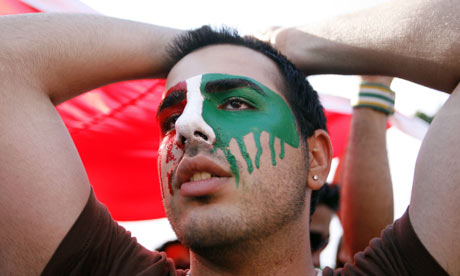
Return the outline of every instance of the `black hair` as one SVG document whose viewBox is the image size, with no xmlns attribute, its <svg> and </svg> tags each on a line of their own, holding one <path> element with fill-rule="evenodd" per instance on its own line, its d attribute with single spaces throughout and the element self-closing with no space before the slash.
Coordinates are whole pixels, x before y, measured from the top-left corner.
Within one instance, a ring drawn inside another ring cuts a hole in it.
<svg viewBox="0 0 460 276">
<path fill-rule="evenodd" d="M 156 249 L 156 251 L 160 252 L 165 251 L 166 251 L 167 248 L 173 245 L 183 245 L 180 241 L 176 239 L 177 240 L 166 241 L 168 242 L 166 242 Z"/>
<path fill-rule="evenodd" d="M 285 87 L 284 95 L 293 112 L 300 129 L 301 136 L 304 140 L 313 135 L 314 131 L 318 129 L 326 130 L 326 119 L 317 93 L 308 82 L 302 72 L 295 67 L 287 58 L 269 44 L 250 36 L 241 37 L 236 30 L 224 27 L 215 31 L 209 26 L 202 26 L 204 27 L 189 31 L 177 38 L 173 43 L 169 49 L 169 56 L 171 65 L 175 64 L 181 59 L 190 53 L 196 50 L 210 45 L 227 44 L 246 47 L 261 53 L 275 62 L 284 80 L 283 87 Z M 312 191 L 312 203 L 316 201 L 316 191 Z M 314 208 L 313 203 L 310 208 L 312 213 Z"/>
<path fill-rule="evenodd" d="M 340 192 L 339 186 L 332 184 L 325 183 L 317 192 L 317 196 L 315 200 L 316 201 L 315 206 L 322 204 L 326 206 L 330 209 L 335 212 L 338 211 L 339 206 Z M 312 200 L 313 202 L 313 197 Z"/>
</svg>

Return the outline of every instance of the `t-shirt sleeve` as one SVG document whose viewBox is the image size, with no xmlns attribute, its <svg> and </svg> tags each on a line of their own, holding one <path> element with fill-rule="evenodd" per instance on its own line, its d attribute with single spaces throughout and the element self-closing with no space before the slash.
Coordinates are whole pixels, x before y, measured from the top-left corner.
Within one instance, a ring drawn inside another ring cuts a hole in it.
<svg viewBox="0 0 460 276">
<path fill-rule="evenodd" d="M 169 271 L 174 269 L 168 262 L 165 255 L 155 252 L 150 251 L 138 244 L 135 238 L 128 232 L 114 221 L 105 206 L 98 202 L 92 191 L 90 197 L 84 209 L 75 223 L 65 237 L 57 249 L 42 273 L 42 275 L 146 275 L 169 275 Z M 177 275 L 182 275 L 182 271 L 177 271 Z"/>
<path fill-rule="evenodd" d="M 448 275 L 446 272 L 429 253 L 417 236 L 411 224 L 408 212 L 408 209 L 403 216 L 399 219 L 382 231 L 381 237 L 372 239 L 368 247 L 362 252 L 355 254 L 354 259 L 354 264 L 347 264 L 341 269 L 333 270 L 327 267 L 324 271 L 324 275 L 330 276 L 347 275 L 441 275 Z"/>
</svg>

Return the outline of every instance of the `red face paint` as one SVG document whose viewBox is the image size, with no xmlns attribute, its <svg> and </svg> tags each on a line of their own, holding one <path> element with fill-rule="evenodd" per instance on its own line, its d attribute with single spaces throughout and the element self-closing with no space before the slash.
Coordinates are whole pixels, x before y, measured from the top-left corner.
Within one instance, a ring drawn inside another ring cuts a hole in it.
<svg viewBox="0 0 460 276">
<path fill-rule="evenodd" d="M 160 154 L 158 154 L 158 156 L 157 160 L 158 164 L 161 164 L 162 162 L 162 155 Z M 162 171 L 159 165 L 158 167 L 158 171 L 160 179 L 161 182 L 162 176 Z M 162 185 L 160 185 L 160 189 L 162 198 L 164 198 L 164 190 Z"/>
<path fill-rule="evenodd" d="M 167 107 L 162 108 L 157 115 L 157 121 L 159 122 L 163 137 L 173 130 L 174 119 L 181 115 L 187 103 L 186 98 L 186 83 L 187 82 L 183 81 L 170 88 L 163 96 L 162 102 L 159 107 L 163 105 Z"/>
<path fill-rule="evenodd" d="M 168 186 L 168 188 L 170 195 L 174 195 L 174 192 L 172 188 L 171 182 L 172 180 L 172 176 L 173 170 L 169 170 L 171 171 L 167 172 Z"/>
<path fill-rule="evenodd" d="M 172 151 L 173 150 L 173 146 L 178 146 L 177 142 L 173 141 L 174 139 L 175 141 L 175 131 L 172 132 L 170 136 L 169 134 L 167 138 L 164 139 L 168 139 L 167 145 L 166 148 L 166 163 L 168 163 L 172 161 L 176 161 L 177 160 Z"/>
<path fill-rule="evenodd" d="M 163 165 L 167 169 L 165 178 L 170 195 L 174 194 L 172 187 L 172 178 L 174 170 L 183 154 L 183 146 L 178 144 L 175 139 L 176 133 L 174 126 L 175 121 L 182 113 L 186 105 L 186 82 L 184 81 L 172 87 L 163 95 L 162 105 L 164 106 L 157 115 L 157 120 L 162 131 L 162 144 L 160 148 L 159 160 L 160 168 L 160 178 L 163 182 L 162 168 Z M 164 199 L 163 184 L 162 187 L 162 195 Z M 165 163 L 162 163 L 163 159 Z"/>
<path fill-rule="evenodd" d="M 168 183 L 167 182 L 169 192 L 172 196 L 174 194 L 171 183 L 172 177 L 173 172 L 175 167 L 178 165 L 179 159 L 176 155 L 178 150 L 183 150 L 183 146 L 178 144 L 175 139 L 176 133 L 177 132 L 174 130 L 170 132 L 164 137 L 163 144 L 165 145 L 166 151 L 166 158 L 165 162 L 167 166 L 170 162 L 172 166 L 170 170 L 168 170 L 166 175 Z M 160 171 L 160 178 L 161 176 L 161 169 Z M 181 154 L 183 154 L 183 151 L 181 151 Z M 160 165 L 161 163 L 161 158 L 160 160 Z M 162 156 L 161 154 L 158 156 Z M 175 150 L 176 154 L 174 152 Z"/>
</svg>

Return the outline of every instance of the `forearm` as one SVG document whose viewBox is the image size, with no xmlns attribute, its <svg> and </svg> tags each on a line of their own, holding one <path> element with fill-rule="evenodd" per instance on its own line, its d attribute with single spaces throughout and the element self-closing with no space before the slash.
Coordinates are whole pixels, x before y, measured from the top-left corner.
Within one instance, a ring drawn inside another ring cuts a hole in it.
<svg viewBox="0 0 460 276">
<path fill-rule="evenodd" d="M 455 0 L 431 1 L 411 0 L 409 1 L 393 1 L 376 7 L 333 19 L 324 23 L 294 28 L 289 28 L 282 31 L 272 40 L 302 70 L 307 74 L 333 73 L 340 74 L 373 74 L 397 76 L 406 79 L 447 92 L 451 92 L 460 79 L 460 42 L 460 22 L 457 18 L 458 7 Z"/>
<path fill-rule="evenodd" d="M 344 245 L 351 257 L 366 247 L 371 239 L 379 236 L 382 229 L 393 221 L 393 199 L 392 184 L 389 169 L 386 147 L 385 135 L 386 129 L 386 114 L 367 108 L 355 108 L 353 114 L 351 128 L 346 157 L 342 170 L 340 215 L 344 230 Z"/>
<path fill-rule="evenodd" d="M 0 230 L 0 271 L 6 275 L 39 275 L 86 205 L 90 191 L 90 185 L 80 158 L 69 134 L 51 101 L 56 104 L 87 90 L 113 81 L 167 74 L 168 66 L 164 59 L 165 46 L 176 31 L 133 22 L 92 15 L 49 14 L 0 17 L 0 209 L 0 219 L 2 223 Z"/>
<path fill-rule="evenodd" d="M 159 76 L 166 76 L 170 66 L 165 58 L 167 45 L 179 31 L 145 24 L 95 15 L 61 14 L 35 14 L 31 15 L 7 16 L 0 17 L 0 69 L 2 73 L 2 80 L 12 83 L 21 82 L 32 87 L 34 91 L 41 91 L 48 94 L 55 104 L 59 103 L 87 90 L 112 82 L 128 79 Z"/>
</svg>

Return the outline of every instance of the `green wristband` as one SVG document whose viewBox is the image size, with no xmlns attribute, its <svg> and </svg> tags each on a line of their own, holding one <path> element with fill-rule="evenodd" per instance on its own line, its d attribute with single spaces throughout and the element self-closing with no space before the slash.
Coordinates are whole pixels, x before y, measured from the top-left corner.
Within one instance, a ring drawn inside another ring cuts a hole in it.
<svg viewBox="0 0 460 276">
<path fill-rule="evenodd" d="M 395 93 L 387 86 L 380 83 L 370 82 L 361 82 L 358 97 L 356 101 L 352 104 L 353 108 L 358 108 L 362 107 L 374 109 L 374 110 L 385 113 L 386 115 L 390 115 L 394 113 Z"/>
</svg>

